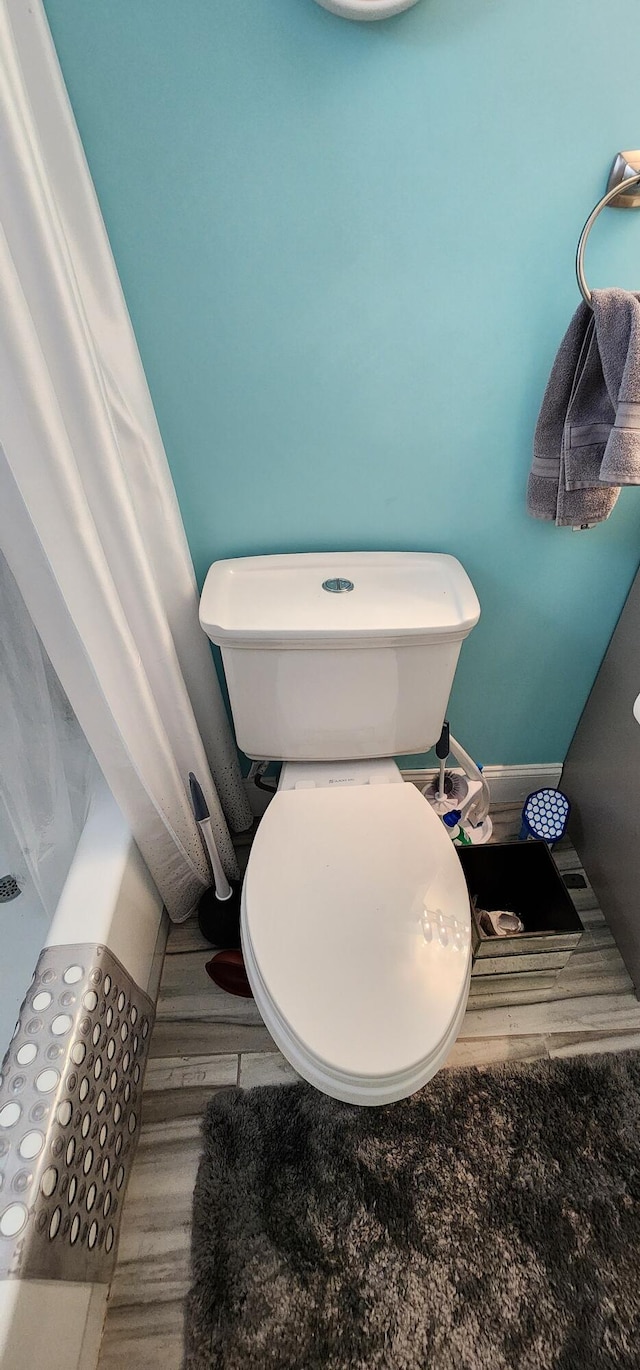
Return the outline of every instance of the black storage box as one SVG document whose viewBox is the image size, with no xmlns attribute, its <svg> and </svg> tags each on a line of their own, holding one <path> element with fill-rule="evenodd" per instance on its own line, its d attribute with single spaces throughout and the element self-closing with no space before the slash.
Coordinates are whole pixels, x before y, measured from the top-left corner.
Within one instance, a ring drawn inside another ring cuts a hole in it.
<svg viewBox="0 0 640 1370">
<path fill-rule="evenodd" d="M 470 999 L 489 994 L 551 989 L 582 935 L 582 924 L 546 844 L 542 841 L 526 841 L 457 848 L 472 902 L 472 936 L 473 962 Z M 505 936 L 489 935 L 481 928 L 476 910 L 505 910 L 517 914 L 525 926 L 523 932 Z"/>
</svg>

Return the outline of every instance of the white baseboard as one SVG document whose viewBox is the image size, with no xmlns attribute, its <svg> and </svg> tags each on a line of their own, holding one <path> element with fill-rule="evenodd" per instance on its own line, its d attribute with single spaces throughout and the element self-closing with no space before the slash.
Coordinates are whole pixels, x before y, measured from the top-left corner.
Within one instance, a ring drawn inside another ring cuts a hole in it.
<svg viewBox="0 0 640 1370">
<path fill-rule="evenodd" d="M 484 773 L 490 788 L 492 803 L 523 803 L 529 794 L 538 789 L 548 787 L 555 788 L 559 784 L 563 763 L 548 763 L 546 764 L 528 764 L 508 766 L 488 765 L 484 767 Z M 436 769 L 423 770 L 401 770 L 403 778 L 416 784 L 421 787 L 427 784 L 437 773 Z"/>
<path fill-rule="evenodd" d="M 562 769 L 562 763 L 508 765 L 487 765 L 484 770 L 490 789 L 493 803 L 523 803 L 530 793 L 541 788 L 558 786 Z M 245 779 L 244 783 L 252 813 L 257 817 L 263 814 L 271 797 L 252 782 Z M 423 787 L 438 773 L 435 769 L 404 770 L 400 771 L 404 779 Z"/>
</svg>

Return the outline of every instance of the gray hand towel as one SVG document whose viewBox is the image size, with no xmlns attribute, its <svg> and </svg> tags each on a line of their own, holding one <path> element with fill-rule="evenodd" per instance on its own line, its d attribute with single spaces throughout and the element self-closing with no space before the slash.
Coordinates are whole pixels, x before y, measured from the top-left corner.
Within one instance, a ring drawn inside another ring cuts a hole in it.
<svg viewBox="0 0 640 1370">
<path fill-rule="evenodd" d="M 560 526 L 588 527 L 607 518 L 616 502 L 621 484 L 640 484 L 640 296 L 614 289 L 593 292 L 593 311 L 582 302 L 574 316 L 554 362 L 536 427 L 533 460 L 527 492 L 527 509 L 533 517 L 555 521 Z"/>
</svg>

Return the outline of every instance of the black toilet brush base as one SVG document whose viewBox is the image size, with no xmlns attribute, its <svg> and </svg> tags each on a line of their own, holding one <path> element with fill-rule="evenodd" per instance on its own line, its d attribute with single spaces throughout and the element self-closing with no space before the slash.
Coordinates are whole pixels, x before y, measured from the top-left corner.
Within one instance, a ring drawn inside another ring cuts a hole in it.
<svg viewBox="0 0 640 1370">
<path fill-rule="evenodd" d="M 207 890 L 199 900 L 197 916 L 199 928 L 202 935 L 212 946 L 227 949 L 240 948 L 240 931 L 241 882 L 230 881 L 232 895 L 224 901 L 218 898 L 213 887 Z"/>
</svg>

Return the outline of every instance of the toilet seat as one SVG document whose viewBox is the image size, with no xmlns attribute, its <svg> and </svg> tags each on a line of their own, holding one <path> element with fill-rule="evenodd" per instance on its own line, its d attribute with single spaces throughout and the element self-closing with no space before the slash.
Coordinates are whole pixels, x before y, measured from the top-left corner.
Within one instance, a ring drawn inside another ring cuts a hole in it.
<svg viewBox="0 0 640 1370">
<path fill-rule="evenodd" d="M 328 1094 L 348 1102 L 375 1105 L 406 1097 L 427 1081 L 442 1064 L 458 1032 L 467 1001 L 471 960 L 469 898 L 460 862 L 444 827 L 413 784 L 373 784 L 279 790 L 269 805 L 254 840 L 243 889 L 241 917 L 242 945 L 247 973 L 258 1006 L 277 1044 L 302 1076 Z"/>
</svg>

